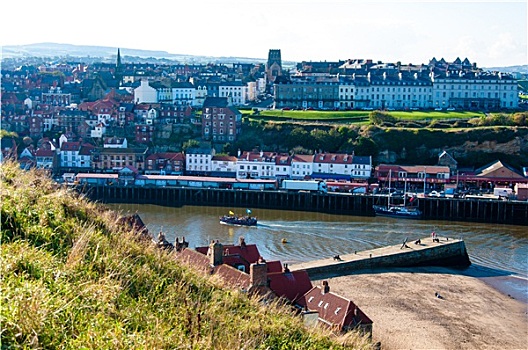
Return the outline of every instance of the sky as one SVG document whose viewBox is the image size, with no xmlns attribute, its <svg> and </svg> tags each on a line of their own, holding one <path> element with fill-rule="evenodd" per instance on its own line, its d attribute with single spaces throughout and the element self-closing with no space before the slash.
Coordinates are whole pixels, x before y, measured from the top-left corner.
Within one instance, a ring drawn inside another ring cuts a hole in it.
<svg viewBox="0 0 528 350">
<path fill-rule="evenodd" d="M 131 1 L 127 0 L 90 0 L 86 1 L 64 0 L 19 0 L 1 2 L 0 45 L 21 45 L 46 42 L 69 44 L 166 51 L 170 53 L 219 57 L 226 56 L 257 58 L 267 58 L 269 49 L 281 49 L 282 61 L 334 61 L 350 59 L 371 59 L 375 61 L 421 64 L 429 62 L 431 58 L 444 58 L 448 61 L 467 58 L 481 67 L 499 67 L 528 64 L 527 32 L 528 0 L 500 1 L 436 1 L 428 0 L 414 1 L 392 0 L 378 1 L 356 0 L 174 0 Z"/>
</svg>

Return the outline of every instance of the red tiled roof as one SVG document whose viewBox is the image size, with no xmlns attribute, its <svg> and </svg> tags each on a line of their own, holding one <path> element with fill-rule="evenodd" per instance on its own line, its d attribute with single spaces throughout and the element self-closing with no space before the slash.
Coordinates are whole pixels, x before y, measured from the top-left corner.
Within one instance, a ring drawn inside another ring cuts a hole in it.
<svg viewBox="0 0 528 350">
<path fill-rule="evenodd" d="M 312 311 L 317 311 L 321 320 L 327 324 L 337 326 L 341 329 L 349 327 L 352 328 L 358 324 L 364 324 L 362 325 L 372 324 L 372 322 L 353 302 L 332 292 L 323 293 L 321 286 L 316 286 L 306 293 L 298 302 L 309 310 Z"/>
<path fill-rule="evenodd" d="M 35 153 L 36 156 L 39 157 L 51 157 L 55 155 L 55 151 L 48 149 L 39 148 Z"/>
<path fill-rule="evenodd" d="M 165 152 L 161 153 L 155 153 L 150 155 L 145 159 L 150 160 L 163 159 L 177 161 L 183 161 L 185 160 L 185 156 L 181 153 L 177 152 Z"/>
<path fill-rule="evenodd" d="M 233 260 L 238 259 L 233 256 L 238 256 L 243 259 L 239 261 L 245 260 L 249 264 L 258 262 L 259 258 L 261 256 L 256 245 L 252 244 L 246 244 L 244 248 L 238 245 L 223 245 L 223 249 L 225 254 L 227 252 L 226 256 Z M 205 247 L 196 247 L 195 250 L 205 255 L 207 254 L 209 247 L 207 246 Z M 246 267 L 249 268 L 249 265 Z"/>
<path fill-rule="evenodd" d="M 236 162 L 237 160 L 237 158 L 233 156 L 213 156 L 212 159 L 212 161 L 227 161 Z"/>
<path fill-rule="evenodd" d="M 79 150 L 81 146 L 80 142 L 63 142 L 61 146 L 61 150 L 64 151 L 77 151 Z"/>
<path fill-rule="evenodd" d="M 270 288 L 277 296 L 285 298 L 294 304 L 300 298 L 313 288 L 312 284 L 307 272 L 304 270 L 297 270 L 299 271 L 274 273 L 268 274 L 268 278 L 270 281 Z"/>
<path fill-rule="evenodd" d="M 317 153 L 313 158 L 313 162 L 316 163 L 342 164 L 352 164 L 353 162 L 353 156 L 351 155 L 346 154 L 328 153 Z"/>
<path fill-rule="evenodd" d="M 92 150 L 96 147 L 90 144 L 83 144 L 80 149 L 79 151 L 79 155 L 83 155 L 87 156 L 90 155 Z"/>
<path fill-rule="evenodd" d="M 292 160 L 296 162 L 302 162 L 311 163 L 313 160 L 314 155 L 301 155 L 295 154 L 297 155 L 294 155 Z"/>
</svg>

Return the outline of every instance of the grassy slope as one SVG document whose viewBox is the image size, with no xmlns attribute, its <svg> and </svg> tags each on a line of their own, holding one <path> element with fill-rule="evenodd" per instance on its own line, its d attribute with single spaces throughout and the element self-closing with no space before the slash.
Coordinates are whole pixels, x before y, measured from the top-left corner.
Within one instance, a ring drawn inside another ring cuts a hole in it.
<svg viewBox="0 0 528 350">
<path fill-rule="evenodd" d="M 305 331 L 298 317 L 292 317 L 287 309 L 276 305 L 266 307 L 240 293 L 222 289 L 210 279 L 176 263 L 168 254 L 153 247 L 117 225 L 116 214 L 81 198 L 63 188 L 58 188 L 44 176 L 36 172 L 22 172 L 14 164 L 1 164 L 1 252 L 0 315 L 2 348 L 126 349 L 311 349 L 370 348 L 368 341 L 353 334 L 332 341 L 327 335 Z"/>
<path fill-rule="evenodd" d="M 370 111 L 318 111 L 314 110 L 306 111 L 298 111 L 292 110 L 288 111 L 274 110 L 261 111 L 259 116 L 250 115 L 251 118 L 257 120 L 275 120 L 279 121 L 296 120 L 312 121 L 331 122 L 344 122 L 355 123 L 368 121 L 369 117 Z M 480 112 L 444 111 L 388 111 L 387 114 L 391 115 L 400 120 L 423 120 L 446 119 L 467 119 L 485 116 Z"/>
</svg>

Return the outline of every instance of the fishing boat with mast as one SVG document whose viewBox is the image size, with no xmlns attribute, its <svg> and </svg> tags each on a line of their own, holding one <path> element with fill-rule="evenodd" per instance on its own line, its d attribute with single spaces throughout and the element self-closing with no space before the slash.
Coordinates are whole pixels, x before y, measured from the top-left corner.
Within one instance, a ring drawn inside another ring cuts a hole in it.
<svg viewBox="0 0 528 350">
<path fill-rule="evenodd" d="M 390 192 L 391 184 L 391 178 L 392 170 L 389 170 L 389 192 L 386 206 L 380 205 L 372 205 L 376 216 L 388 217 L 408 219 L 421 219 L 423 215 L 422 211 L 418 208 L 414 206 L 408 206 L 407 203 L 406 182 L 405 185 L 404 192 L 403 196 L 404 200 L 403 204 L 395 205 L 397 204 L 392 204 L 392 193 Z M 415 198 L 413 197 L 409 200 L 414 203 Z"/>
</svg>

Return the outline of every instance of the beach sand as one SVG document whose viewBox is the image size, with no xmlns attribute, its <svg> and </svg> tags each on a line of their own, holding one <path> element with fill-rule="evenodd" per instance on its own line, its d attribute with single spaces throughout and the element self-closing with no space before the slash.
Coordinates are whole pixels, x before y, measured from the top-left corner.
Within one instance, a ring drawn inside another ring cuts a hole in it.
<svg viewBox="0 0 528 350">
<path fill-rule="evenodd" d="M 330 290 L 353 301 L 373 322 L 373 342 L 381 342 L 381 348 L 389 350 L 404 349 L 528 349 L 528 321 L 527 304 L 492 287 L 492 281 L 460 274 L 450 268 L 407 268 L 387 270 L 365 271 L 352 275 L 311 280 L 316 285 L 325 280 L 329 282 Z M 435 292 L 439 293 L 443 298 L 435 298 Z"/>
</svg>

